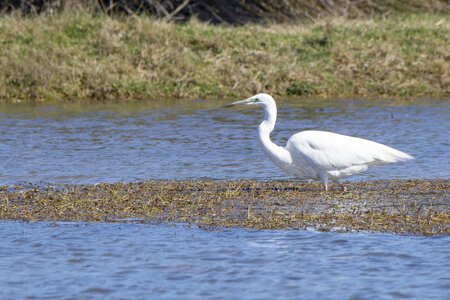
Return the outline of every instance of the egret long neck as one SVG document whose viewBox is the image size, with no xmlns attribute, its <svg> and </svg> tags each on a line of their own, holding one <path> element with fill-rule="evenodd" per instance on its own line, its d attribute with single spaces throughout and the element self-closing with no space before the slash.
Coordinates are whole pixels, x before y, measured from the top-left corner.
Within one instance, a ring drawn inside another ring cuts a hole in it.
<svg viewBox="0 0 450 300">
<path fill-rule="evenodd" d="M 277 111 L 275 103 L 265 108 L 265 114 L 264 121 L 259 125 L 258 130 L 258 136 L 260 144 L 263 150 L 270 160 L 271 160 L 280 168 L 284 169 L 284 166 L 288 165 L 292 162 L 290 153 L 285 149 L 273 143 L 270 138 L 270 134 L 273 130 L 275 126 L 277 114 Z"/>
</svg>

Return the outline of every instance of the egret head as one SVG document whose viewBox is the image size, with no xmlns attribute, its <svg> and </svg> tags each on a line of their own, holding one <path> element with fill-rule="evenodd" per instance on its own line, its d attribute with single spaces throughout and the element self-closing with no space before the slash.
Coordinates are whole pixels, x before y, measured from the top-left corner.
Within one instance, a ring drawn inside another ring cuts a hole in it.
<svg viewBox="0 0 450 300">
<path fill-rule="evenodd" d="M 273 98 L 269 95 L 264 93 L 260 93 L 260 94 L 255 95 L 247 99 L 239 101 L 226 105 L 226 107 L 230 107 L 238 104 L 251 105 L 258 105 L 264 107 L 264 108 L 275 104 L 275 102 Z"/>
</svg>

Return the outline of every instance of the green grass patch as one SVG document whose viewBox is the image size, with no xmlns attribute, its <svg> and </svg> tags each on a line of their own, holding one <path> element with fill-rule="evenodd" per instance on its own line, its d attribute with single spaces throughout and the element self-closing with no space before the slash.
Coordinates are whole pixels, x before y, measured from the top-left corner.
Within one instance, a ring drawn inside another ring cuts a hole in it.
<svg viewBox="0 0 450 300">
<path fill-rule="evenodd" d="M 423 13 L 349 20 L 337 17 L 303 24 L 277 24 L 234 26 L 214 26 L 194 20 L 179 24 L 141 15 L 111 17 L 105 14 L 95 14 L 81 9 L 33 16 L 3 15 L 0 20 L 0 101 L 13 102 L 75 101 L 86 100 L 111 101 L 133 99 L 195 99 L 236 97 L 241 98 L 260 92 L 267 92 L 275 96 L 378 98 L 435 98 L 448 99 L 450 95 L 450 61 L 448 52 L 450 25 L 450 16 Z"/>
</svg>

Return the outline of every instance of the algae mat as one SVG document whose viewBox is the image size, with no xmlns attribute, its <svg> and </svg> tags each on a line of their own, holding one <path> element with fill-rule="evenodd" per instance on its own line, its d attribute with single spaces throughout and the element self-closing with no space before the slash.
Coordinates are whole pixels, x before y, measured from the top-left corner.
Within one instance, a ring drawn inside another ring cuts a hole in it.
<svg viewBox="0 0 450 300">
<path fill-rule="evenodd" d="M 313 229 L 327 231 L 366 231 L 424 235 L 446 235 L 450 234 L 449 189 L 449 179 L 415 179 L 413 180 L 384 180 L 346 183 L 350 191 L 344 192 L 333 190 L 327 193 L 323 192 L 319 183 L 275 181 L 266 182 L 244 181 L 209 182 L 203 181 L 147 181 L 128 183 L 107 183 L 92 185 L 16 185 L 0 187 L 0 219 L 9 220 L 36 221 L 113 222 L 161 222 L 194 224 L 203 228 L 238 227 L 260 229 Z"/>
</svg>

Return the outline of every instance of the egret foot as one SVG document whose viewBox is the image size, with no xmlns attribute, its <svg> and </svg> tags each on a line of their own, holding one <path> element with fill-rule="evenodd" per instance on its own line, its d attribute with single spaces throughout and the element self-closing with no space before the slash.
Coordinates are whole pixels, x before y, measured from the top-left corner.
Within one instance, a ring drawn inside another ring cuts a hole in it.
<svg viewBox="0 0 450 300">
<path fill-rule="evenodd" d="M 347 191 L 347 189 L 344 185 L 340 180 L 341 179 L 337 178 L 332 180 L 339 185 L 341 187 L 342 191 Z"/>
</svg>

